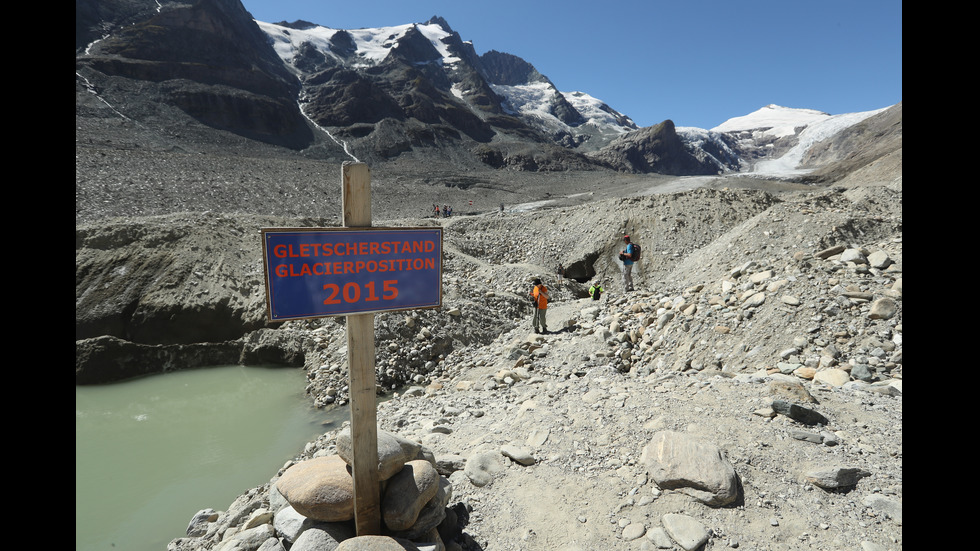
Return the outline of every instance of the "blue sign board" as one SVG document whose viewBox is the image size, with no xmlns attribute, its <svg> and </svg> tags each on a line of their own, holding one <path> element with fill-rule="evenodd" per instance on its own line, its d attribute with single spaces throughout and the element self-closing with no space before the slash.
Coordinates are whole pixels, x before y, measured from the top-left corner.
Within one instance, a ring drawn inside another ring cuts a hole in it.
<svg viewBox="0 0 980 551">
<path fill-rule="evenodd" d="M 330 228 L 262 229 L 262 236 L 269 318 L 274 321 L 345 315 L 407 309 L 441 307 L 442 228 L 366 228 Z"/>
</svg>

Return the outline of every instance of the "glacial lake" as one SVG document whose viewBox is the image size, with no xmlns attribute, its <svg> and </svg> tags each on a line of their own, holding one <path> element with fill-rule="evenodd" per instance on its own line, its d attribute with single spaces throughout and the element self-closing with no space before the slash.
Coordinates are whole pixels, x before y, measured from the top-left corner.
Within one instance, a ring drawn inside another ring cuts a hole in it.
<svg viewBox="0 0 980 551">
<path fill-rule="evenodd" d="M 202 508 L 224 511 L 243 492 L 268 482 L 282 465 L 300 453 L 306 443 L 348 419 L 348 409 L 316 410 L 304 391 L 307 382 L 302 368 L 226 366 L 166 373 L 108 385 L 76 386 L 76 551 L 162 551 L 173 538 L 183 537 L 191 517 Z"/>
</svg>

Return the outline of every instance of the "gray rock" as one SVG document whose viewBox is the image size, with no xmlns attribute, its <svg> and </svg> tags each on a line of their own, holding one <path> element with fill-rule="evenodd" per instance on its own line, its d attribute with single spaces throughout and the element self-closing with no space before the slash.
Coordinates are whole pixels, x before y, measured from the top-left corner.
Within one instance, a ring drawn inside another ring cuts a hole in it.
<svg viewBox="0 0 980 551">
<path fill-rule="evenodd" d="M 867 259 L 861 251 L 857 249 L 845 249 L 841 254 L 840 258 L 842 262 L 848 262 L 856 264 L 867 264 Z"/>
<path fill-rule="evenodd" d="M 861 363 L 857 363 L 852 366 L 850 373 L 852 378 L 866 382 L 872 382 L 876 377 L 875 370 L 868 365 Z"/>
<path fill-rule="evenodd" d="M 221 551 L 225 549 L 234 549 L 237 551 L 257 551 L 269 538 L 274 539 L 275 531 L 272 525 L 268 524 L 264 524 L 254 528 L 237 532 L 218 546 L 217 550 Z"/>
<path fill-rule="evenodd" d="M 214 509 L 208 508 L 197 512 L 190 521 L 186 530 L 186 535 L 193 537 L 201 536 L 207 533 L 208 525 L 218 519 L 218 514 Z"/>
<path fill-rule="evenodd" d="M 898 305 L 896 301 L 889 297 L 883 297 L 873 302 L 869 316 L 872 319 L 889 319 L 895 316 L 898 310 Z"/>
<path fill-rule="evenodd" d="M 872 267 L 879 269 L 885 269 L 893 262 L 885 251 L 876 251 L 867 256 L 868 264 Z"/>
<path fill-rule="evenodd" d="M 687 515 L 679 514 L 665 514 L 661 520 L 665 531 L 680 547 L 686 551 L 694 551 L 701 548 L 707 541 L 709 536 L 708 532 L 702 524 L 694 518 Z"/>
<path fill-rule="evenodd" d="M 421 445 L 386 431 L 377 430 L 378 442 L 378 478 L 383 481 L 389 479 L 401 470 L 405 463 L 418 456 Z M 350 465 L 353 461 L 352 441 L 349 427 L 345 427 L 337 436 L 336 443 L 337 453 Z"/>
<path fill-rule="evenodd" d="M 335 551 L 422 551 L 419 547 L 409 540 L 399 539 L 387 536 L 365 535 L 342 541 Z"/>
<path fill-rule="evenodd" d="M 268 494 L 269 506 L 269 510 L 275 514 L 280 510 L 289 506 L 288 502 L 278 490 L 274 483 L 270 485 Z"/>
<path fill-rule="evenodd" d="M 317 524 L 317 522 L 302 515 L 297 512 L 291 507 L 286 507 L 275 514 L 273 524 L 276 533 L 280 534 L 288 542 L 294 542 L 300 535 L 305 530 Z"/>
<path fill-rule="evenodd" d="M 798 306 L 802 303 L 797 297 L 789 295 L 784 295 L 779 299 L 783 303 L 792 306 Z"/>
<path fill-rule="evenodd" d="M 299 514 L 315 520 L 330 522 L 350 520 L 354 518 L 354 495 L 353 478 L 350 473 L 346 462 L 338 455 L 330 455 L 315 458 L 297 463 L 288 468 L 275 484 L 279 492 Z"/>
<path fill-rule="evenodd" d="M 342 541 L 356 536 L 356 531 L 350 524 L 332 523 L 320 523 L 304 530 L 295 540 L 290 548 L 290 551 L 334 551 Z"/>
<path fill-rule="evenodd" d="M 527 450 L 518 446 L 508 444 L 501 447 L 501 453 L 505 456 L 520 464 L 526 466 L 535 464 L 535 459 L 531 453 Z"/>
<path fill-rule="evenodd" d="M 902 524 L 902 502 L 885 496 L 880 494 L 873 494 L 864 498 L 863 503 L 878 512 L 886 515 L 898 524 Z"/>
<path fill-rule="evenodd" d="M 641 523 L 629 523 L 623 530 L 622 537 L 625 541 L 632 541 L 638 539 L 644 535 L 646 531 L 646 527 Z"/>
<path fill-rule="evenodd" d="M 856 485 L 860 479 L 865 477 L 870 476 L 870 472 L 859 468 L 845 467 L 827 467 L 808 472 L 804 477 L 807 481 L 819 487 L 826 489 L 834 489 L 850 487 Z"/>
<path fill-rule="evenodd" d="M 673 543 L 666 531 L 661 527 L 659 526 L 647 531 L 646 535 L 647 539 L 658 549 L 673 549 Z"/>
<path fill-rule="evenodd" d="M 410 529 L 389 534 L 395 537 L 417 541 L 422 538 L 431 530 L 439 526 L 447 516 L 447 505 L 452 495 L 452 484 L 444 477 L 439 478 L 439 488 L 436 494 L 420 511 L 416 520 Z"/>
<path fill-rule="evenodd" d="M 256 551 L 286 551 L 286 549 L 280 540 L 276 538 L 270 538 L 265 541 Z M 295 547 L 292 549 L 296 549 Z"/>
<path fill-rule="evenodd" d="M 264 508 L 260 508 L 253 512 L 243 526 L 244 529 L 248 529 L 256 527 L 262 524 L 271 524 L 274 517 L 273 513 Z"/>
<path fill-rule="evenodd" d="M 474 486 L 481 487 L 485 486 L 491 482 L 495 474 L 503 471 L 504 465 L 500 453 L 488 452 L 480 452 L 470 456 L 467 460 L 464 472 Z"/>
<path fill-rule="evenodd" d="M 791 437 L 797 440 L 805 441 L 819 444 L 823 442 L 823 437 L 821 434 L 795 429 L 789 429 L 788 432 Z"/>
<path fill-rule="evenodd" d="M 814 376 L 813 381 L 829 385 L 835 387 L 841 386 L 847 383 L 850 379 L 849 373 L 841 369 L 833 368 L 818 370 Z"/>
<path fill-rule="evenodd" d="M 743 307 L 748 308 L 757 307 L 761 305 L 765 302 L 766 296 L 764 292 L 756 292 L 745 298 L 743 302 Z"/>
<path fill-rule="evenodd" d="M 440 477 L 436 470 L 427 460 L 414 460 L 406 463 L 401 471 L 389 480 L 382 499 L 381 508 L 382 517 L 386 526 L 392 531 L 402 531 L 411 528 L 416 521 L 421 510 L 436 494 L 439 489 L 439 483 Z"/>
<path fill-rule="evenodd" d="M 684 434 L 671 431 L 663 431 L 654 435 L 650 442 L 642 450 L 640 461 L 650 475 L 661 488 L 679 490 L 710 506 L 721 506 L 732 502 L 737 498 L 738 484 L 734 468 L 717 447 Z"/>
<path fill-rule="evenodd" d="M 825 425 L 829 423 L 826 417 L 812 409 L 795 404 L 790 403 L 783 400 L 774 400 L 772 403 L 772 409 L 778 413 L 787 416 L 794 420 L 807 425 Z"/>
<path fill-rule="evenodd" d="M 459 455 L 451 454 L 449 455 L 444 455 L 436 458 L 436 468 L 440 475 L 446 476 L 450 476 L 453 472 L 465 469 L 466 459 Z"/>
</svg>

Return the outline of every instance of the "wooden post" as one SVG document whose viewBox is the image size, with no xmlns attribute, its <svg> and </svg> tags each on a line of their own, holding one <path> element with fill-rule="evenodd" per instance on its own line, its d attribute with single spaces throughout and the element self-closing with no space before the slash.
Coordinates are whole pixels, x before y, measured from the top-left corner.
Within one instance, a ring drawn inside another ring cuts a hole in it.
<svg viewBox="0 0 980 551">
<path fill-rule="evenodd" d="M 346 322 L 350 387 L 351 434 L 353 451 L 353 470 L 355 522 L 357 535 L 381 535 L 380 490 L 378 474 L 376 387 L 374 329 L 374 313 L 346 315 Z M 371 227 L 370 172 L 366 164 L 343 162 L 342 195 L 343 227 Z"/>
</svg>

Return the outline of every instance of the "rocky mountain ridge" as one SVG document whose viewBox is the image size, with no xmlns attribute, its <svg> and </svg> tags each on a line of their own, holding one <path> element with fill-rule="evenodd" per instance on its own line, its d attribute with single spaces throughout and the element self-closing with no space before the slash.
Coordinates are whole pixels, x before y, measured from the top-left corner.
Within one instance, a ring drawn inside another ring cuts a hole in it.
<svg viewBox="0 0 980 551">
<path fill-rule="evenodd" d="M 628 117 L 584 92 L 563 93 L 525 59 L 492 50 L 480 56 L 443 18 L 383 29 L 334 30 L 303 21 L 276 24 L 255 22 L 238 0 L 201 0 L 192 3 L 133 0 L 98 2 L 83 0 L 76 3 L 76 115 L 90 125 L 134 124 L 155 133 L 153 147 L 191 149 L 232 147 L 265 147 L 334 163 L 354 159 L 372 164 L 397 160 L 427 162 L 447 160 L 469 170 L 512 168 L 527 171 L 602 170 L 680 175 L 709 175 L 749 169 L 761 150 L 772 154 L 771 141 L 737 140 L 726 133 L 705 131 L 695 136 L 669 131 L 671 120 L 640 130 Z M 100 133 L 90 126 L 81 137 L 90 140 Z"/>
</svg>

